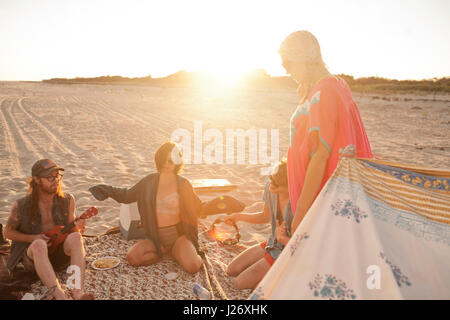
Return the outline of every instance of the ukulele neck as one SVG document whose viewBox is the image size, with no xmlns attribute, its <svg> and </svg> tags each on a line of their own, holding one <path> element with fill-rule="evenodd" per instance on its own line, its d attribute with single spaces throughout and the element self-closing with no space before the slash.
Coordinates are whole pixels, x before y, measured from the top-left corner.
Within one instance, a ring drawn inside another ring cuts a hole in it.
<svg viewBox="0 0 450 320">
<path fill-rule="evenodd" d="M 80 218 L 76 218 L 75 220 L 70 223 L 66 225 L 65 226 L 61 231 L 63 234 L 69 232 L 75 225 L 76 221 L 80 220 L 78 219 Z"/>
</svg>

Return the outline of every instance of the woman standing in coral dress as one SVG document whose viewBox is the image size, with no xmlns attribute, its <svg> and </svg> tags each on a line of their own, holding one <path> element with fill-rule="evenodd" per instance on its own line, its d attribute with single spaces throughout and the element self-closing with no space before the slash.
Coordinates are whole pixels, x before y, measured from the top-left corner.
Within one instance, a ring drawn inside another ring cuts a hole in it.
<svg viewBox="0 0 450 320">
<path fill-rule="evenodd" d="M 299 84 L 298 93 L 301 101 L 291 117 L 290 126 L 290 146 L 288 152 L 288 174 L 290 199 L 294 216 L 291 227 L 293 233 L 304 217 L 317 196 L 336 168 L 339 158 L 339 149 L 351 144 L 355 145 L 357 157 L 372 158 L 372 151 L 358 109 L 347 84 L 342 78 L 332 75 L 327 69 L 323 61 L 319 44 L 316 38 L 309 31 L 298 31 L 290 34 L 282 43 L 279 50 L 283 66 L 288 74 Z"/>
</svg>

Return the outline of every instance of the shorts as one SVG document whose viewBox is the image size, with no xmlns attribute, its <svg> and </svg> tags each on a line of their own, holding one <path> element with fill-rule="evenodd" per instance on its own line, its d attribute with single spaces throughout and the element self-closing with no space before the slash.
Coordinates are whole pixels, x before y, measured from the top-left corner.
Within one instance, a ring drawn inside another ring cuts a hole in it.
<svg viewBox="0 0 450 320">
<path fill-rule="evenodd" d="M 64 251 L 64 245 L 62 242 L 56 249 L 52 254 L 49 254 L 49 259 L 51 264 L 56 272 L 61 271 L 69 267 L 70 263 L 70 256 L 67 256 Z M 35 272 L 34 261 L 28 257 L 27 252 L 29 250 L 25 250 L 24 254 L 21 261 L 24 266 L 26 271 L 30 271 Z"/>
<path fill-rule="evenodd" d="M 185 233 L 183 231 L 182 225 L 183 224 L 179 223 L 178 224 L 166 227 L 162 227 L 158 228 L 158 236 L 160 243 L 160 245 L 164 246 L 166 249 L 170 250 L 173 246 L 178 238 Z"/>
<path fill-rule="evenodd" d="M 278 257 L 282 251 L 282 248 L 281 248 L 276 245 L 273 247 L 267 247 L 267 243 L 268 242 L 267 240 L 263 242 L 259 245 L 266 251 L 264 257 L 271 267 L 273 265 L 275 261 Z"/>
</svg>

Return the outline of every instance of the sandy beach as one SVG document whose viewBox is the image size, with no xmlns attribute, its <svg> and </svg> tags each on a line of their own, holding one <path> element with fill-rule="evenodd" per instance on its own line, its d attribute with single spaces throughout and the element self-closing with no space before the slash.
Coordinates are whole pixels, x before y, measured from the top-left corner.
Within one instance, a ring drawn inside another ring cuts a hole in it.
<svg viewBox="0 0 450 320">
<path fill-rule="evenodd" d="M 111 199 L 101 202 L 94 199 L 88 190 L 91 186 L 101 183 L 124 187 L 132 186 L 147 174 L 155 171 L 154 153 L 159 145 L 170 139 L 176 129 L 185 129 L 194 136 L 194 121 L 202 121 L 202 130 L 215 129 L 225 135 L 226 129 L 261 130 L 279 129 L 279 158 L 286 155 L 289 142 L 289 118 L 296 107 L 297 97 L 295 91 L 277 90 L 230 91 L 110 85 L 61 85 L 26 82 L 0 82 L 0 223 L 5 224 L 13 202 L 27 192 L 26 180 L 35 161 L 41 158 L 51 158 L 64 168 L 64 183 L 66 190 L 73 194 L 76 200 L 76 210 L 79 215 L 90 206 L 96 206 L 100 213 L 86 222 L 86 234 L 96 235 L 118 225 L 120 205 Z M 416 165 L 450 170 L 450 95 L 354 93 L 374 154 L 389 160 Z M 260 173 L 268 164 L 250 164 L 248 157 L 244 164 L 191 163 L 185 165 L 183 175 L 189 179 L 226 178 L 238 188 L 228 193 L 246 204 L 245 212 L 256 212 L 264 208 L 261 196 L 267 177 Z M 242 238 L 239 245 L 232 248 L 220 247 L 221 253 L 211 261 L 211 268 L 227 288 L 228 298 L 245 299 L 249 293 L 248 289 L 240 292 L 231 288 L 231 279 L 219 273 L 235 254 L 265 239 L 271 230 L 269 225 L 253 225 L 239 222 Z M 156 279 L 160 270 L 182 272 L 173 262 L 163 261 L 158 268 L 147 267 L 134 271 L 140 274 L 155 272 Z M 170 297 L 161 292 L 150 296 L 155 299 L 195 299 L 187 286 Z M 104 252 L 95 251 L 95 245 L 108 247 L 108 240 L 97 242 L 88 238 L 88 262 Z M 144 293 L 114 295 L 106 288 L 100 297 L 104 299 L 125 298 L 149 298 Z M 205 237 L 199 240 L 211 251 L 218 247 L 215 242 Z M 187 281 L 202 282 L 201 275 L 183 275 Z M 201 200 L 208 200 L 222 193 L 200 194 Z M 126 263 L 124 259 L 125 248 L 121 253 L 122 265 L 113 271 L 119 274 Z M 202 225 L 207 229 L 217 216 L 202 220 Z M 131 246 L 117 234 L 114 239 L 123 246 Z M 90 285 L 95 286 L 93 270 L 87 270 L 93 274 L 85 281 L 93 280 Z M 268 153 L 272 151 L 269 142 Z M 40 290 L 36 285 L 35 292 Z"/>
</svg>

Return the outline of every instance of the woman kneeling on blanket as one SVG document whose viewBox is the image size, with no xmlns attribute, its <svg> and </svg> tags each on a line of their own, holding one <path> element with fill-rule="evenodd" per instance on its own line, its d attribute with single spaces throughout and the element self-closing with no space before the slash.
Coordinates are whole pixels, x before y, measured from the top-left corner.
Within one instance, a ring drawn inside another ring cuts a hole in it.
<svg viewBox="0 0 450 320">
<path fill-rule="evenodd" d="M 181 266 L 184 270 L 190 273 L 195 273 L 199 271 L 202 265 L 202 260 L 198 253 L 198 241 L 197 214 L 201 208 L 201 201 L 195 193 L 190 182 L 179 174 L 183 164 L 182 159 L 182 154 L 175 143 L 169 141 L 160 146 L 155 155 L 155 162 L 158 172 L 150 174 L 144 178 L 134 186 L 130 188 L 117 188 L 106 185 L 98 185 L 89 189 L 97 200 L 104 200 L 109 197 L 120 203 L 127 203 L 137 202 L 142 224 L 146 234 L 146 239 L 140 240 L 128 250 L 126 257 L 129 263 L 134 266 L 144 266 L 156 263 L 164 257 L 171 255 Z"/>
<path fill-rule="evenodd" d="M 227 220 L 238 221 L 243 221 L 255 224 L 267 223 L 271 220 L 272 228 L 272 234 L 268 240 L 249 248 L 236 257 L 227 267 L 227 271 L 228 275 L 236 277 L 234 281 L 237 288 L 242 289 L 254 289 L 273 264 L 289 240 L 291 235 L 290 228 L 293 216 L 289 199 L 287 172 L 287 165 L 284 159 L 274 169 L 266 185 L 263 195 L 265 205 L 262 212 L 255 214 L 244 214 L 236 213 L 227 218 Z"/>
</svg>

